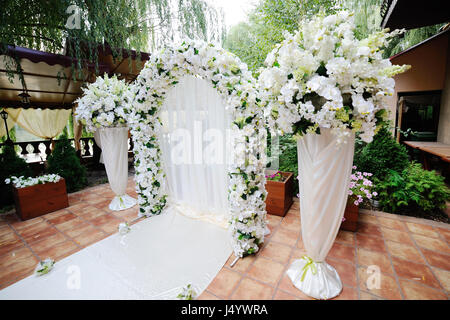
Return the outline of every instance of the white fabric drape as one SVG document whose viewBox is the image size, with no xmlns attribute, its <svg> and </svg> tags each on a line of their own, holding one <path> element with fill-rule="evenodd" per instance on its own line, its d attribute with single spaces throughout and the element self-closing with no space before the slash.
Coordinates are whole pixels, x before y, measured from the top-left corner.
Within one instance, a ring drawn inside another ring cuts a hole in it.
<svg viewBox="0 0 450 320">
<path fill-rule="evenodd" d="M 7 108 L 5 110 L 9 115 L 18 125 L 34 135 L 44 139 L 53 139 L 62 132 L 67 123 L 72 111 L 71 109 L 39 109 Z"/>
<path fill-rule="evenodd" d="M 295 286 L 306 294 L 318 299 L 329 299 L 338 295 L 342 289 L 342 283 L 335 269 L 326 263 L 325 259 L 338 233 L 347 201 L 349 181 L 353 159 L 354 145 L 354 133 L 345 144 L 336 145 L 336 136 L 332 134 L 331 129 L 321 128 L 321 135 L 309 134 L 298 140 L 297 146 L 298 154 L 301 226 L 303 241 L 308 257 L 294 261 L 287 272 Z"/>
<path fill-rule="evenodd" d="M 97 130 L 100 138 L 103 157 L 104 157 L 104 163 L 111 189 L 116 195 L 109 206 L 110 209 L 116 211 L 127 209 L 135 205 L 137 201 L 125 193 L 128 179 L 128 127 L 112 127 L 110 128 L 101 128 Z"/>
<path fill-rule="evenodd" d="M 100 137 L 99 132 L 97 129 L 94 133 L 94 138 L 95 142 L 100 149 L 102 148 L 101 141 Z M 103 156 L 103 152 L 100 152 L 100 154 L 99 163 L 103 163 L 104 164 Z"/>
<path fill-rule="evenodd" d="M 191 76 L 186 76 L 168 92 L 161 113 L 163 128 L 160 138 L 162 154 L 162 163 L 166 174 L 169 202 L 177 208 L 179 212 L 189 217 L 208 221 L 226 227 L 228 219 L 228 176 L 227 164 L 225 160 L 227 151 L 226 142 L 226 130 L 230 128 L 231 117 L 225 109 L 225 103 L 210 83 L 205 80 Z"/>
</svg>

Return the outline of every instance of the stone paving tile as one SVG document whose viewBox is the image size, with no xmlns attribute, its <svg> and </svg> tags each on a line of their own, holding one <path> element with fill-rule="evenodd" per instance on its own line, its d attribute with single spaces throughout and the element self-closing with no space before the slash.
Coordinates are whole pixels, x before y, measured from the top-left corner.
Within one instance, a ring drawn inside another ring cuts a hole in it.
<svg viewBox="0 0 450 320">
<path fill-rule="evenodd" d="M 364 210 L 360 214 L 357 232 L 340 231 L 326 259 L 337 270 L 343 284 L 343 290 L 336 300 L 422 299 L 448 299 L 450 287 L 450 225 L 420 219 Z M 58 261 L 116 232 L 120 222 L 136 223 L 144 218 L 138 218 L 138 206 L 122 211 L 112 211 L 108 207 L 114 194 L 106 184 L 69 195 L 70 207 L 31 220 L 21 221 L 13 214 L 0 216 L 0 290 L 32 274 L 39 259 L 50 257 Z M 267 219 L 271 233 L 257 254 L 240 259 L 231 267 L 236 257 L 232 254 L 222 269 L 198 299 L 202 300 L 224 299 L 253 299 L 308 300 L 312 299 L 296 288 L 285 273 L 293 261 L 302 257 L 306 252 L 301 236 L 301 224 L 298 199 L 294 199 L 294 203 L 284 218 L 268 214 Z M 136 197 L 134 180 L 130 179 L 127 189 L 129 195 Z M 374 266 L 380 270 L 378 287 L 373 274 Z"/>
</svg>

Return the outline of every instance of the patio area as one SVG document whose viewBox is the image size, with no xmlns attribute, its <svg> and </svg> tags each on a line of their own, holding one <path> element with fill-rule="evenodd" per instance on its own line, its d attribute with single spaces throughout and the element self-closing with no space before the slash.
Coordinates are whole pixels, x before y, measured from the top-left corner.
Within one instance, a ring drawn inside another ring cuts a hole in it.
<svg viewBox="0 0 450 320">
<path fill-rule="evenodd" d="M 448 299 L 450 291 L 450 225 L 416 218 L 363 210 L 360 215 L 358 232 L 354 233 L 341 231 L 327 259 L 337 270 L 345 287 L 338 299 L 363 300 L 368 299 Z M 137 219 L 138 207 L 113 213 L 108 207 L 110 200 L 114 195 L 107 184 L 83 190 L 69 195 L 70 207 L 38 218 L 22 222 L 13 214 L 3 215 L 0 221 L 0 290 L 32 274 L 38 261 L 50 257 L 58 261 L 117 232 L 118 223 L 126 221 L 133 225 L 143 219 Z M 300 234 L 299 204 L 297 198 L 285 218 L 268 215 L 269 227 L 271 231 L 261 251 L 256 255 L 238 261 L 231 269 L 230 264 L 234 259 L 233 254 L 199 299 L 310 299 L 293 286 L 285 273 L 291 262 L 305 254 Z M 366 286 L 367 268 L 372 265 L 379 266 L 381 273 L 380 289 L 370 289 Z M 127 194 L 136 197 L 133 179 L 128 180 Z"/>
</svg>

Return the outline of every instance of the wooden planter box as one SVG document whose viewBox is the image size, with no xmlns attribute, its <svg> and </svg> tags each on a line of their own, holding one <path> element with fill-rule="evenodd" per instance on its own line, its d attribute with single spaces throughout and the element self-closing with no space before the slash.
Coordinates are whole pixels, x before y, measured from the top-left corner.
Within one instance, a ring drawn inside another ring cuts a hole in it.
<svg viewBox="0 0 450 320">
<path fill-rule="evenodd" d="M 13 192 L 17 213 L 22 220 L 26 220 L 40 216 L 69 206 L 65 181 L 62 177 L 61 180 L 55 183 L 51 183 L 39 184 L 23 188 L 17 188 L 13 187 Z"/>
<path fill-rule="evenodd" d="M 293 202 L 293 173 L 289 172 L 281 172 L 282 175 L 287 178 L 285 181 L 276 181 L 266 180 L 266 184 L 265 186 L 267 193 L 267 197 L 265 202 L 266 206 L 267 213 L 274 215 L 280 216 L 284 217 L 289 209 Z M 277 172 L 274 170 L 266 170 L 265 175 L 271 175 Z"/>
<path fill-rule="evenodd" d="M 340 228 L 342 230 L 354 232 L 356 232 L 357 228 L 357 224 L 359 212 L 359 206 L 356 206 L 353 202 L 348 200 L 347 203 L 344 214 L 345 221 L 342 222 Z"/>
</svg>

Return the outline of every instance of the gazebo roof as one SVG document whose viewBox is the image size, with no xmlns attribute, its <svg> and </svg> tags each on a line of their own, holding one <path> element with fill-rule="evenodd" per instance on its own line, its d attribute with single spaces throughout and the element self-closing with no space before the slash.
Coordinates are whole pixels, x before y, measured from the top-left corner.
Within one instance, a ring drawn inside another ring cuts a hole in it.
<svg viewBox="0 0 450 320">
<path fill-rule="evenodd" d="M 448 1 L 438 0 L 431 0 L 419 2 L 416 2 L 408 0 L 383 0 L 381 7 L 381 13 L 382 19 L 381 26 L 382 28 L 399 29 L 403 28 L 407 29 L 411 29 L 448 22 L 450 21 L 450 10 L 448 10 Z"/>
<path fill-rule="evenodd" d="M 76 82 L 72 76 L 72 64 L 78 62 L 67 55 L 56 54 L 20 47 L 9 46 L 5 55 L 0 56 L 0 107 L 5 107 L 67 109 L 72 108 L 72 102 L 82 94 L 81 87 L 85 82 L 93 82 L 95 78 L 95 65 L 87 64 L 79 73 L 76 69 Z M 98 72 L 102 74 L 107 73 L 111 75 L 116 74 L 120 78 L 130 82 L 134 80 L 142 69 L 144 64 L 150 58 L 148 53 L 140 53 L 140 59 L 137 59 L 138 55 L 135 51 L 122 50 L 122 60 L 114 59 L 112 51 L 109 47 L 98 46 Z M 7 64 L 14 63 L 14 59 L 20 60 L 25 87 L 20 80 L 18 71 L 13 71 L 13 81 L 11 82 L 7 74 Z M 19 94 L 23 93 L 25 89 L 30 96 L 31 104 L 24 105 L 20 100 Z"/>
</svg>

